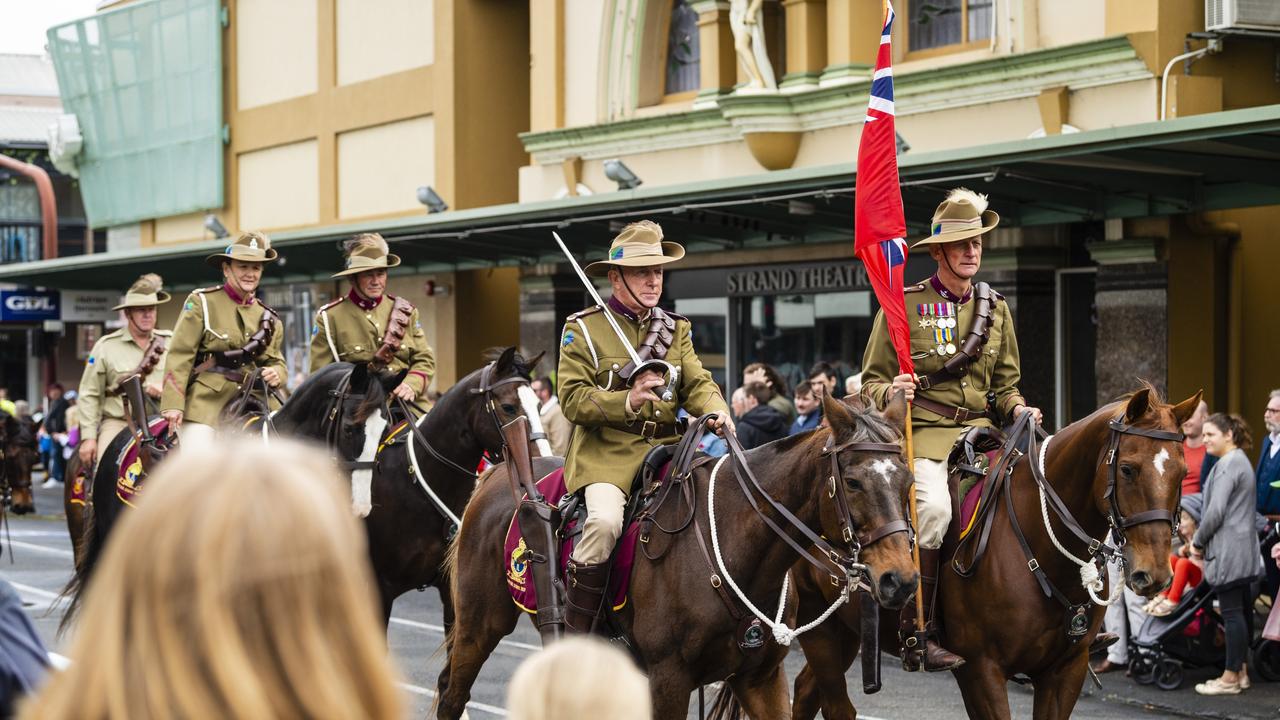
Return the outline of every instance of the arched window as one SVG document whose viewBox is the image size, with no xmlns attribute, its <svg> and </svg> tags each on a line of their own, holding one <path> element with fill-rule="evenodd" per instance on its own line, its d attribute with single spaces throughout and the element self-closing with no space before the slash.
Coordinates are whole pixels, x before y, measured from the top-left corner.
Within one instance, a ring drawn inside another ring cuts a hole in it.
<svg viewBox="0 0 1280 720">
<path fill-rule="evenodd" d="M 665 94 L 670 95 L 698 90 L 700 86 L 700 49 L 698 19 L 698 13 L 694 11 L 687 0 L 672 0 L 668 34 L 665 81 Z"/>
</svg>

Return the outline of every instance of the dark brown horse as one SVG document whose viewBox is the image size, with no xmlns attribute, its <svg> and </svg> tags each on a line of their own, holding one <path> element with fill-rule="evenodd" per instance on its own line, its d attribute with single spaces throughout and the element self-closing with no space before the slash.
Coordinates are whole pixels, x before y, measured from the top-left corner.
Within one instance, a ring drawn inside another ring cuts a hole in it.
<svg viewBox="0 0 1280 720">
<path fill-rule="evenodd" d="M 32 469 L 40 456 L 34 423 L 27 419 L 20 419 L 0 411 L 0 483 L 0 496 L 8 509 L 19 515 L 36 512 L 32 487 Z"/>
<path fill-rule="evenodd" d="M 990 529 L 985 555 L 971 569 L 972 554 L 963 547 L 955 559 L 972 575 L 962 578 L 951 563 L 943 563 L 940 591 L 945 646 L 968 661 L 955 672 L 970 718 L 1010 718 L 1006 682 L 1018 673 L 1030 677 L 1034 685 L 1034 717 L 1040 720 L 1068 719 L 1076 703 L 1087 671 L 1089 645 L 1101 625 L 1105 607 L 1093 603 L 1082 586 L 1080 568 L 1056 549 L 1045 527 L 1040 496 L 1030 463 L 1040 458 L 1023 457 L 1016 465 L 1005 494 L 992 495 Z M 1162 402 L 1154 390 L 1146 386 L 1124 400 L 1106 406 L 1055 435 L 1045 448 L 1044 477 L 1085 535 L 1105 541 L 1115 518 L 1130 590 L 1150 598 L 1170 581 L 1170 526 L 1185 471 L 1179 429 L 1200 401 L 1200 393 L 1174 406 Z M 813 719 L 819 709 L 827 720 L 856 718 L 843 677 L 859 651 L 860 604 L 848 603 L 821 628 L 800 638 L 808 662 L 796 679 L 793 718 Z M 830 596 L 818 575 L 801 566 L 794 568 L 802 618 Z M 1037 564 L 1052 587 L 1066 598 L 1066 603 L 1045 594 L 1031 569 L 1010 521 L 1010 505 Z M 1077 558 L 1092 559 L 1088 548 L 1055 513 L 1052 520 L 1055 537 Z M 881 618 L 883 648 L 899 648 L 896 618 Z M 1068 635 L 1068 605 L 1084 611 L 1080 628 L 1084 633 L 1073 641 Z M 953 526 L 944 549 L 954 552 L 958 530 Z"/>
<path fill-rule="evenodd" d="M 84 531 L 88 513 L 87 500 L 75 497 L 76 478 L 83 470 L 83 466 L 79 457 L 78 448 L 75 448 L 66 463 L 64 476 L 63 493 L 64 510 L 69 534 L 72 541 L 74 564 L 79 566 L 82 553 L 82 546 Z M 90 479 L 86 477 L 84 481 L 85 485 L 89 484 Z"/>
<path fill-rule="evenodd" d="M 787 649 L 770 639 L 759 650 L 740 650 L 740 624 L 712 583 L 721 584 L 699 544 L 713 549 L 718 537 L 730 578 L 735 578 L 754 606 L 773 618 L 786 572 L 796 562 L 797 551 L 766 525 L 747 497 L 747 484 L 733 462 L 699 464 L 692 477 L 694 507 L 669 502 L 657 512 L 661 527 L 678 528 L 693 509 L 695 519 L 681 532 L 658 539 L 667 548 L 659 560 L 647 560 L 642 552 L 632 570 L 630 598 L 615 620 L 650 677 L 654 718 L 685 718 L 690 694 L 699 685 L 727 679 L 727 685 L 751 718 L 784 718 L 789 711 L 785 673 L 780 665 Z M 910 478 L 899 451 L 885 444 L 898 442 L 906 404 L 900 400 L 885 416 L 828 399 L 823 404 L 831 427 L 783 439 L 745 453 L 745 459 L 766 494 L 806 525 L 833 539 L 842 537 L 839 504 L 847 500 L 853 532 L 868 539 L 860 551 L 874 595 L 886 607 L 901 607 L 914 591 L 916 580 L 903 519 Z M 453 720 L 461 715 L 479 670 L 501 638 L 513 631 L 521 614 L 507 592 L 503 541 L 516 504 L 505 468 L 499 467 L 481 481 L 451 551 L 457 619 L 449 638 L 450 651 L 439 681 L 438 717 Z M 770 520 L 786 526 L 785 516 L 756 496 Z M 707 490 L 714 475 L 715 536 Z M 793 542 L 809 544 L 794 525 L 784 531 Z M 545 472 L 555 464 L 542 459 L 534 469 Z M 894 523 L 904 530 L 881 536 Z M 877 448 L 874 452 L 850 443 L 862 443 Z"/>
</svg>

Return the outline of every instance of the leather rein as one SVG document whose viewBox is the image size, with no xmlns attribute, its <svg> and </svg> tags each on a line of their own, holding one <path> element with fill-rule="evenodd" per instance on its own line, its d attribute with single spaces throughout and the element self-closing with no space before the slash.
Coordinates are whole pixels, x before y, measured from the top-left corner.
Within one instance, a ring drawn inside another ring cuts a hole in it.
<svg viewBox="0 0 1280 720">
<path fill-rule="evenodd" d="M 1122 548 L 1128 543 L 1124 530 L 1150 522 L 1167 522 L 1175 532 L 1177 524 L 1174 512 L 1157 508 L 1126 516 L 1119 509 L 1116 496 L 1119 445 L 1125 435 L 1180 442 L 1186 437 L 1180 432 L 1139 428 L 1114 418 L 1107 424 L 1110 432 L 1107 445 L 1100 455 L 1098 465 L 1108 465 L 1107 485 L 1103 496 L 1107 503 L 1107 519 L 1114 544 L 1090 537 L 1049 482 L 1038 460 L 1040 456 L 1039 442 L 1049 436 L 1035 423 L 1030 413 L 1024 413 L 1015 421 L 1000 449 L 999 459 L 987 475 L 996 477 L 983 490 L 979 503 L 981 529 L 972 561 L 966 566 L 960 559 L 961 552 L 973 542 L 974 532 L 960 540 L 952 560 L 952 569 L 962 577 L 971 578 L 985 553 L 994 521 L 995 495 L 1004 493 L 1006 511 L 1028 568 L 1032 572 L 1045 596 L 1056 600 L 1068 610 L 1077 610 L 1081 606 L 1072 602 L 1048 577 L 1035 555 L 1018 519 L 1012 497 L 1012 476 L 1017 463 L 1024 455 L 1017 447 L 1026 436 L 1032 478 L 1045 499 L 1045 506 L 1077 540 L 1087 546 L 1087 560 L 1094 563 L 1113 559 L 1124 562 Z"/>
</svg>

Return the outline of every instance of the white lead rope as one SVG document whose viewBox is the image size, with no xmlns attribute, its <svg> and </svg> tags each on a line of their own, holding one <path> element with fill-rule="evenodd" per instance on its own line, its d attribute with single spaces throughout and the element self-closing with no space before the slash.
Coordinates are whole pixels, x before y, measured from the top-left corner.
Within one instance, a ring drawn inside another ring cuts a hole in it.
<svg viewBox="0 0 1280 720">
<path fill-rule="evenodd" d="M 717 474 L 729 455 L 724 455 L 717 461 L 711 473 L 708 488 L 708 512 L 713 553 L 720 573 L 735 595 L 752 613 L 771 629 L 775 641 L 782 646 L 789 646 L 794 638 L 822 624 L 843 604 L 848 601 L 852 588 L 851 583 L 846 583 L 839 596 L 830 607 L 811 623 L 792 629 L 783 622 L 786 599 L 789 591 L 789 571 L 784 577 L 776 619 L 770 619 L 748 599 L 731 577 L 722 557 L 718 538 L 714 494 Z"/>
<path fill-rule="evenodd" d="M 1095 604 L 1102 606 L 1108 606 L 1117 600 L 1123 590 L 1123 583 L 1116 583 L 1109 597 L 1100 597 L 1099 593 L 1105 592 L 1105 584 L 1095 562 L 1080 559 L 1068 551 L 1060 541 L 1052 527 L 1047 502 L 1046 492 L 1043 485 L 1036 482 L 1044 524 L 1053 545 L 1063 556 L 1079 566 L 1081 584 Z M 1041 477 L 1047 479 L 1045 468 L 1047 449 L 1054 435 L 1048 435 L 1042 443 L 1038 459 Z"/>
</svg>

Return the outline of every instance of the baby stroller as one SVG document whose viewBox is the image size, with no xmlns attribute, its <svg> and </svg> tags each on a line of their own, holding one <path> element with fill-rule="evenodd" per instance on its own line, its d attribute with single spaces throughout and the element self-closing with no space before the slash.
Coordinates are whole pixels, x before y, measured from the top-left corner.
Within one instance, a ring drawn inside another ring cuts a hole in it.
<svg viewBox="0 0 1280 720">
<path fill-rule="evenodd" d="M 1134 649 L 1128 671 L 1139 684 L 1154 684 L 1164 690 L 1177 690 L 1183 682 L 1185 667 L 1195 668 L 1213 665 L 1221 667 L 1225 659 L 1221 617 L 1213 606 L 1214 593 L 1207 583 L 1203 582 L 1186 592 L 1173 612 L 1163 617 L 1149 616 L 1134 638 Z"/>
</svg>

